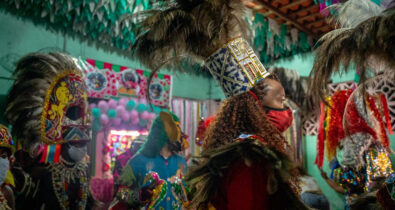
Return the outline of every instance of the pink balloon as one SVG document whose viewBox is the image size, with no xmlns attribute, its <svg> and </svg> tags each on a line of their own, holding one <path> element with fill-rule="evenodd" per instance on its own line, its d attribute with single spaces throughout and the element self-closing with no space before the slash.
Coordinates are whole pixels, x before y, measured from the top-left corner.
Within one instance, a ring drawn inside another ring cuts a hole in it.
<svg viewBox="0 0 395 210">
<path fill-rule="evenodd" d="M 143 98 L 139 100 L 139 103 L 146 104 L 147 104 L 147 103 L 146 99 Z"/>
<path fill-rule="evenodd" d="M 109 123 L 109 119 L 107 115 L 105 114 L 101 114 L 100 118 L 100 122 L 104 125 L 108 124 Z"/>
<path fill-rule="evenodd" d="M 113 123 L 116 127 L 117 126 L 121 125 L 121 120 L 122 122 L 121 118 L 117 118 L 119 117 L 115 118 Z"/>
<path fill-rule="evenodd" d="M 141 118 L 146 120 L 149 119 L 150 115 L 147 111 L 145 111 L 141 114 Z"/>
<path fill-rule="evenodd" d="M 156 118 L 156 114 L 154 113 L 150 113 L 149 119 L 152 120 L 154 120 Z"/>
<path fill-rule="evenodd" d="M 89 104 L 89 109 L 92 110 L 92 109 L 97 107 L 96 104 L 92 103 L 93 104 Z"/>
<path fill-rule="evenodd" d="M 129 100 L 128 98 L 120 98 L 118 102 L 118 104 L 124 107 L 125 107 Z"/>
<path fill-rule="evenodd" d="M 98 104 L 98 107 L 102 113 L 108 112 L 107 111 L 109 107 L 108 104 L 105 100 L 101 100 Z"/>
<path fill-rule="evenodd" d="M 108 102 L 108 104 L 109 108 L 114 109 L 117 107 L 117 101 L 113 100 L 115 99 L 110 99 Z"/>
<path fill-rule="evenodd" d="M 117 115 L 120 116 L 126 113 L 126 110 L 124 106 L 120 105 L 119 104 L 116 108 Z"/>
<path fill-rule="evenodd" d="M 137 125 L 139 123 L 139 119 L 138 118 L 134 118 L 133 120 L 132 118 L 131 124 L 133 125 Z"/>
<path fill-rule="evenodd" d="M 130 113 L 130 118 L 133 119 L 137 119 L 138 121 L 138 112 L 136 110 L 132 110 Z"/>
<path fill-rule="evenodd" d="M 123 121 L 126 122 L 130 119 L 130 114 L 127 112 L 124 113 L 120 116 Z"/>
</svg>

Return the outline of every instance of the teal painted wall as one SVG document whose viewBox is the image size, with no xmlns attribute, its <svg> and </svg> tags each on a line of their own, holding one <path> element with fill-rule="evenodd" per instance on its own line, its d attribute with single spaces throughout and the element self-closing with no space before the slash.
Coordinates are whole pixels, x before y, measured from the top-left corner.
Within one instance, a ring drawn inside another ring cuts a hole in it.
<svg viewBox="0 0 395 210">
<path fill-rule="evenodd" d="M 290 69 L 295 70 L 299 73 L 300 76 L 308 76 L 310 73 L 312 69 L 314 62 L 314 56 L 312 52 L 308 52 L 310 53 L 305 53 L 293 56 L 293 57 L 278 60 L 272 63 L 266 65 L 286 68 Z M 347 81 L 354 80 L 354 74 L 351 70 L 348 74 L 337 74 L 333 75 L 332 80 L 335 82 Z"/>
</svg>

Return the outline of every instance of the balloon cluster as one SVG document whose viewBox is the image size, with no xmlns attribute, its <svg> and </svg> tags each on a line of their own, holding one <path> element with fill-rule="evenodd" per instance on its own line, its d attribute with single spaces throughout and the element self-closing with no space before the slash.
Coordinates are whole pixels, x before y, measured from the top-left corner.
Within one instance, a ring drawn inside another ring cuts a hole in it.
<svg viewBox="0 0 395 210">
<path fill-rule="evenodd" d="M 119 126 L 123 124 L 140 127 L 143 130 L 149 127 L 152 121 L 161 110 L 161 108 L 155 106 L 152 108 L 148 105 L 144 99 L 138 101 L 136 100 L 130 100 L 127 98 L 121 98 L 118 100 L 111 99 L 107 101 L 102 99 L 98 104 L 90 104 L 93 120 L 92 127 L 94 131 L 101 131 L 104 127 Z"/>
</svg>

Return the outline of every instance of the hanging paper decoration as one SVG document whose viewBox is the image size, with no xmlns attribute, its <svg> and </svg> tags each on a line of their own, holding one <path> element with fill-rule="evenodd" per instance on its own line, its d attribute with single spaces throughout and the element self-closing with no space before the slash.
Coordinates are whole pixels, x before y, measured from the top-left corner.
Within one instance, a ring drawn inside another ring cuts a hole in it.
<svg viewBox="0 0 395 210">
<path fill-rule="evenodd" d="M 147 82 L 150 72 L 138 69 L 135 69 L 103 62 L 92 59 L 84 59 L 80 58 L 79 61 L 80 66 L 84 69 L 85 78 L 88 86 L 88 96 L 95 98 L 105 98 L 125 96 L 128 97 L 136 97 L 140 99 L 146 99 L 146 94 Z M 172 79 L 170 75 L 161 74 L 157 73 L 154 77 L 149 87 L 149 92 L 152 104 L 161 107 L 169 107 L 169 103 L 171 98 L 171 81 Z"/>
<path fill-rule="evenodd" d="M 284 24 L 279 25 L 274 19 L 266 18 L 260 14 L 255 14 L 254 21 L 253 23 L 249 23 L 254 35 L 254 40 L 253 40 L 255 49 L 259 52 L 260 58 L 263 62 L 268 62 L 284 57 L 290 56 L 298 53 L 310 51 L 313 44 L 312 39 L 307 36 L 304 32 L 300 32 L 294 28 L 288 30 L 288 26 Z"/>
<path fill-rule="evenodd" d="M 138 0 L 134 1 L 122 0 L 86 0 L 82 1 L 70 0 L 36 0 L 32 1 L 14 0 L 4 0 L 0 6 L 5 7 L 7 11 L 12 12 L 17 15 L 31 19 L 36 23 L 44 25 L 48 28 L 58 31 L 66 32 L 74 36 L 76 35 L 83 40 L 93 40 L 98 43 L 100 47 L 107 46 L 107 49 L 114 47 L 130 53 L 131 47 L 135 41 L 136 37 L 133 31 L 135 30 L 133 20 L 134 19 L 126 17 L 136 12 L 146 10 L 152 7 L 151 5 L 152 1 L 146 0 Z"/>
</svg>

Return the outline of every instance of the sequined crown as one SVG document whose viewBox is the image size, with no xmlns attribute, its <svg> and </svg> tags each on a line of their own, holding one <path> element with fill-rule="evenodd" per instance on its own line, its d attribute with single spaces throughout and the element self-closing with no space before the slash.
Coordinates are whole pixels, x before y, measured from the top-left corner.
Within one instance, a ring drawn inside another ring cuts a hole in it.
<svg viewBox="0 0 395 210">
<path fill-rule="evenodd" d="M 249 91 L 254 85 L 258 81 L 266 77 L 270 74 L 264 67 L 255 54 L 253 50 L 249 45 L 247 41 L 242 38 L 237 38 L 227 43 L 208 58 L 205 60 L 205 66 L 217 81 L 223 90 L 227 98 Z"/>
</svg>

